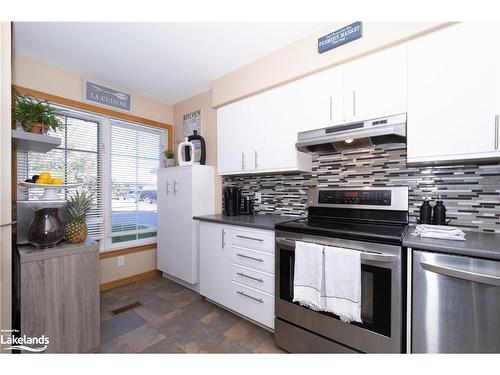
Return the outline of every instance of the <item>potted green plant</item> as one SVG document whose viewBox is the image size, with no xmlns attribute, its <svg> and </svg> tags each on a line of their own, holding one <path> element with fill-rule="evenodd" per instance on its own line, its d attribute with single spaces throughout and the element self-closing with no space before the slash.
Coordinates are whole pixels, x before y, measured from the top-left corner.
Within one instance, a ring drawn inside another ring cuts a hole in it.
<svg viewBox="0 0 500 375">
<path fill-rule="evenodd" d="M 12 115 L 13 119 L 16 123 L 20 123 L 24 130 L 32 133 L 43 134 L 47 133 L 49 129 L 56 130 L 62 126 L 62 122 L 56 115 L 54 110 L 47 101 L 41 100 L 29 95 L 25 95 L 13 90 L 13 104 Z"/>
<path fill-rule="evenodd" d="M 164 165 L 167 169 L 167 167 L 171 167 L 175 165 L 175 155 L 174 151 L 170 149 L 166 149 L 164 152 Z"/>
</svg>

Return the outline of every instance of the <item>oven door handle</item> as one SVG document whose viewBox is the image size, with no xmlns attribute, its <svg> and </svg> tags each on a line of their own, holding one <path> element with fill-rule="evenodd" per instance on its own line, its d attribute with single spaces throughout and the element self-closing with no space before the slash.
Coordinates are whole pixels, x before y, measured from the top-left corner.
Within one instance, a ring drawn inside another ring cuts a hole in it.
<svg viewBox="0 0 500 375">
<path fill-rule="evenodd" d="M 372 252 L 355 249 L 349 249 L 355 251 L 360 251 L 362 260 L 378 262 L 391 263 L 395 262 L 397 258 L 396 255 L 376 253 L 377 252 Z M 276 238 L 276 243 L 286 248 L 293 250 L 295 247 L 295 241 L 290 239 L 282 238 Z M 319 243 L 315 243 L 321 246 L 331 246 L 331 245 Z"/>
</svg>

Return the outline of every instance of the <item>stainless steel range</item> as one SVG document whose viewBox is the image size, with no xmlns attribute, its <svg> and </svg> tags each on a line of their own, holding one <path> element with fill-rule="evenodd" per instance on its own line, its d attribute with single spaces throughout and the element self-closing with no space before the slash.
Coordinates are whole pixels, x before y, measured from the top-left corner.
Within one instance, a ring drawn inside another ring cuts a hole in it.
<svg viewBox="0 0 500 375">
<path fill-rule="evenodd" d="M 376 188 L 342 189 L 310 189 L 308 195 L 309 217 L 276 225 L 276 299 L 275 340 L 277 345 L 290 352 L 301 353 L 351 353 L 355 352 L 378 353 L 402 353 L 405 346 L 404 289 L 405 276 L 402 269 L 404 262 L 401 240 L 408 223 L 408 187 L 381 187 Z M 293 302 L 294 259 L 295 241 L 301 241 L 346 248 L 361 252 L 361 313 L 362 323 L 345 323 L 334 314 L 315 311 Z"/>
</svg>

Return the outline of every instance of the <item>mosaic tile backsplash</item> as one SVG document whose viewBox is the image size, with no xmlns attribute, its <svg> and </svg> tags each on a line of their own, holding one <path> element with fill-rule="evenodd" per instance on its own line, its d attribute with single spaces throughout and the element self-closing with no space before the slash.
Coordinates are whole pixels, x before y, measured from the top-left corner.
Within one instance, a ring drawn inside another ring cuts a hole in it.
<svg viewBox="0 0 500 375">
<path fill-rule="evenodd" d="M 374 186 L 409 186 L 409 201 L 410 221 L 414 223 L 423 198 L 428 197 L 434 201 L 440 196 L 447 208 L 447 217 L 451 220 L 450 225 L 458 226 L 468 230 L 500 233 L 500 164 L 464 164 L 449 166 L 434 166 L 416 167 L 406 165 L 406 144 L 391 144 L 315 156 L 311 173 L 295 175 L 237 176 L 223 177 L 223 186 L 237 186 L 242 188 L 243 194 L 253 197 L 259 191 L 261 195 L 261 203 L 255 203 L 255 209 L 260 213 L 271 213 L 284 215 L 303 216 L 307 215 L 307 188 L 312 187 L 351 187 Z"/>
</svg>

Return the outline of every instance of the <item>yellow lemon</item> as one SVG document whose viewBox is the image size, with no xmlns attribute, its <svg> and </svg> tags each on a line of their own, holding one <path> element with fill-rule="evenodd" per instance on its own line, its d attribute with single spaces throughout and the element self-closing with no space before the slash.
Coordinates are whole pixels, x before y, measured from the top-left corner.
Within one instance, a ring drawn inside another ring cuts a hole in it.
<svg viewBox="0 0 500 375">
<path fill-rule="evenodd" d="M 57 178 L 52 178 L 51 183 L 51 184 L 58 185 L 62 185 L 63 183 L 63 182 L 62 178 L 56 177 Z"/>
<path fill-rule="evenodd" d="M 37 184 L 50 184 L 51 182 L 51 180 L 39 178 L 36 181 Z"/>
<path fill-rule="evenodd" d="M 51 176 L 49 172 L 42 172 L 39 177 L 39 179 L 45 180 L 49 180 L 50 181 L 52 177 Z"/>
</svg>

